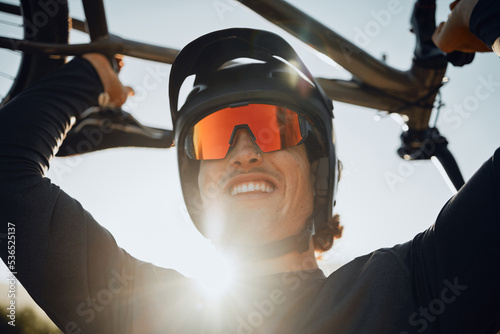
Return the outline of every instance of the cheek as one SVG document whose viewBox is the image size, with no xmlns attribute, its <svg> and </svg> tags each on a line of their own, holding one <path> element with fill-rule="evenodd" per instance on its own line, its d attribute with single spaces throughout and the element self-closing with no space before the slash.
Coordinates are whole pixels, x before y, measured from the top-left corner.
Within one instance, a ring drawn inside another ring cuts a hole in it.
<svg viewBox="0 0 500 334">
<path fill-rule="evenodd" d="M 314 190 L 312 179 L 310 173 L 309 168 L 306 168 L 299 171 L 300 174 L 297 186 L 297 193 L 296 195 L 302 203 L 303 206 L 308 205 L 313 202 Z"/>
<path fill-rule="evenodd" d="M 198 177 L 198 185 L 201 196 L 204 201 L 206 201 L 211 198 L 212 198 L 214 193 L 215 189 L 214 185 L 216 184 L 215 179 L 216 167 L 214 163 L 206 161 L 202 161 L 200 165 L 200 169 Z"/>
<path fill-rule="evenodd" d="M 284 172 L 284 174 L 292 176 L 289 180 L 290 193 L 294 196 L 301 206 L 309 205 L 309 202 L 312 202 L 312 197 L 314 192 L 313 183 L 314 178 L 311 172 L 311 167 L 304 149 L 294 151 L 292 155 L 289 157 L 288 162 L 284 163 L 283 166 L 290 166 Z"/>
<path fill-rule="evenodd" d="M 300 170 L 300 186 L 297 186 L 297 191 L 296 198 L 297 204 L 301 211 L 302 211 L 308 216 L 312 213 L 314 205 L 314 187 L 313 185 L 310 171 L 309 166 L 305 166 L 307 167 Z"/>
<path fill-rule="evenodd" d="M 208 201 L 213 199 L 219 195 L 223 190 L 221 187 L 221 185 L 226 174 L 227 174 L 224 169 L 224 164 L 219 161 L 202 161 L 200 165 L 200 169 L 198 177 L 198 185 L 200 192 L 203 201 Z"/>
</svg>

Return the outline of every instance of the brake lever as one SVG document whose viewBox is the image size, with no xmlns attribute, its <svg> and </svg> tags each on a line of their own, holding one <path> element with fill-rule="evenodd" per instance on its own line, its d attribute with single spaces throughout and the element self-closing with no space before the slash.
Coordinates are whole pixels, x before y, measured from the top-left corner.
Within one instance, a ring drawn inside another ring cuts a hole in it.
<svg viewBox="0 0 500 334">
<path fill-rule="evenodd" d="M 425 130 L 407 130 L 402 133 L 401 138 L 401 145 L 397 152 L 400 157 L 406 160 L 429 160 L 433 157 L 436 157 L 441 164 L 448 177 L 457 191 L 463 186 L 465 182 L 458 165 L 453 155 L 448 148 L 448 142 L 446 138 L 440 134 L 437 128 L 433 127 Z"/>
<path fill-rule="evenodd" d="M 173 131 L 169 130 L 151 127 L 143 125 L 129 113 L 119 108 L 105 108 L 93 107 L 84 112 L 68 133 L 59 150 L 56 156 L 71 156 L 110 148 L 127 147 L 168 148 L 173 147 Z"/>
</svg>

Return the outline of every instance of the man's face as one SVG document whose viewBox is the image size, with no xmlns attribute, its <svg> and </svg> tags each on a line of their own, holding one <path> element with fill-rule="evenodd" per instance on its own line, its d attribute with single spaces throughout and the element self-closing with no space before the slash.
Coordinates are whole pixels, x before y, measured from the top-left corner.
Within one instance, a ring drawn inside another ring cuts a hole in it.
<svg viewBox="0 0 500 334">
<path fill-rule="evenodd" d="M 304 144 L 275 152 L 263 153 L 251 139 L 246 130 L 239 130 L 235 142 L 225 158 L 220 160 L 201 161 L 198 183 L 205 209 L 205 218 L 202 224 L 206 224 L 207 237 L 215 243 L 228 248 L 233 244 L 238 247 L 264 244 L 298 234 L 313 211 L 314 184 L 310 164 L 307 157 Z"/>
</svg>

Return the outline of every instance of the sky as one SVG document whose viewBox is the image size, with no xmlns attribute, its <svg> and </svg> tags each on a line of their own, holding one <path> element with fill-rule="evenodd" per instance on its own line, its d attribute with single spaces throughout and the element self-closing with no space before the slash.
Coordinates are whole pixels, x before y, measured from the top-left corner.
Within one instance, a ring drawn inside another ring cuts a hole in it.
<svg viewBox="0 0 500 334">
<path fill-rule="evenodd" d="M 356 257 L 380 248 L 405 242 L 432 225 L 437 215 L 452 193 L 436 167 L 429 161 L 408 162 L 400 159 L 396 152 L 400 144 L 401 120 L 383 112 L 335 102 L 335 130 L 339 156 L 344 166 L 343 177 L 339 185 L 336 212 L 340 214 L 344 228 L 344 236 L 335 242 L 333 249 L 324 255 L 320 265 L 327 274 Z M 47 177 L 80 202 L 96 220 L 113 234 L 120 246 L 139 259 L 161 266 L 174 268 L 189 276 L 204 274 L 213 268 L 211 247 L 197 232 L 189 220 L 181 194 L 175 149 L 122 148 L 93 153 L 73 158 L 55 158 Z M 142 0 L 140 5 L 130 0 L 105 1 L 110 32 L 120 36 L 179 49 L 194 39 L 208 32 L 229 27 L 253 27 L 277 32 L 292 44 L 315 76 L 350 79 L 349 74 L 337 65 L 325 60 L 307 46 L 233 0 Z M 477 55 L 472 65 L 461 68 L 449 67 L 447 73 L 450 82 L 441 89 L 444 104 L 436 125 L 446 138 L 467 181 L 500 144 L 500 112 L 500 60 L 493 53 Z M 290 0 L 293 4 L 350 40 L 354 40 L 375 57 L 386 55 L 388 64 L 403 71 L 410 67 L 414 42 L 409 30 L 410 2 L 394 0 L 314 0 L 308 1 Z M 170 66 L 125 57 L 125 66 L 120 75 L 122 81 L 136 90 L 136 96 L 128 101 L 124 108 L 145 124 L 165 128 L 171 128 L 167 91 Z M 448 1 L 438 1 L 438 21 L 444 20 L 448 13 Z M 399 10 L 383 22 L 378 21 L 380 12 L 386 10 L 394 5 Z M 70 1 L 71 16 L 82 18 L 81 6 L 78 1 Z M 85 40 L 84 36 L 74 33 L 72 43 Z M 1 280 L 8 276 L 7 268 L 2 267 Z"/>
</svg>

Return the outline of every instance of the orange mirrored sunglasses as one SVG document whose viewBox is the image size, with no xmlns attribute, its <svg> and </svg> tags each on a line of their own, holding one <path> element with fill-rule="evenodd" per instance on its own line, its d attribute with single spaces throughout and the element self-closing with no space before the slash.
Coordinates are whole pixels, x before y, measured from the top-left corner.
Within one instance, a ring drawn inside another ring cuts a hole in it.
<svg viewBox="0 0 500 334">
<path fill-rule="evenodd" d="M 238 130 L 246 129 L 253 140 L 263 152 L 271 152 L 299 145 L 305 140 L 309 127 L 309 123 L 295 112 L 284 107 L 265 104 L 251 104 L 242 106 L 225 108 L 212 113 L 199 121 L 192 128 L 186 140 L 185 147 L 187 155 L 192 159 L 205 160 L 224 159 L 233 144 Z"/>
</svg>

